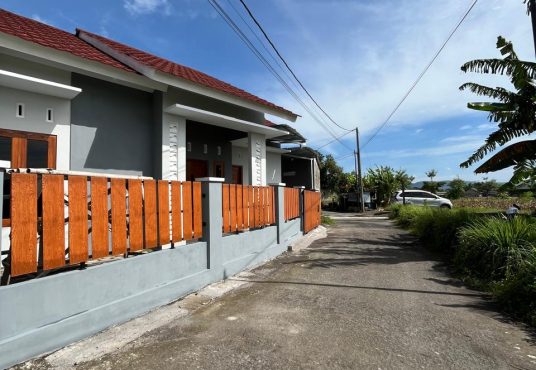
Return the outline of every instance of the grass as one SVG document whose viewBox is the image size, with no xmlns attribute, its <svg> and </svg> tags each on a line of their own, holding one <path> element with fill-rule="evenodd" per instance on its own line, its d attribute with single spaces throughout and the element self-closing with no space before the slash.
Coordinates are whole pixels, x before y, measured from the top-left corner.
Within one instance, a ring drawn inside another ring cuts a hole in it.
<svg viewBox="0 0 536 370">
<path fill-rule="evenodd" d="M 390 217 L 396 221 L 398 225 L 407 229 L 417 236 L 425 247 L 441 253 L 454 268 L 463 280 L 471 286 L 490 291 L 503 309 L 516 317 L 536 327 L 536 221 L 534 217 L 520 216 L 510 221 L 500 218 L 498 213 L 486 208 L 456 208 L 449 210 L 425 207 L 395 205 L 390 208 Z"/>
<path fill-rule="evenodd" d="M 335 223 L 335 221 L 330 217 L 325 215 L 321 215 L 321 224 L 326 225 L 334 225 Z"/>
</svg>

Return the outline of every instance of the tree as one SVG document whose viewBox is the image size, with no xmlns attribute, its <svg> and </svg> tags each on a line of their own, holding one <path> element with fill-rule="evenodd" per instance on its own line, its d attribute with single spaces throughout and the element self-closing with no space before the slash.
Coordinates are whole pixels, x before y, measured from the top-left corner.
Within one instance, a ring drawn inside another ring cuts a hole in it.
<svg viewBox="0 0 536 370">
<path fill-rule="evenodd" d="M 447 193 L 447 198 L 452 199 L 458 199 L 462 197 L 464 195 L 465 191 L 466 183 L 462 179 L 458 178 L 455 179 L 449 182 L 449 189 Z"/>
<path fill-rule="evenodd" d="M 489 135 L 484 144 L 479 148 L 464 162 L 459 165 L 465 169 L 481 160 L 489 153 L 495 150 L 499 146 L 503 146 L 515 138 L 524 136 L 536 131 L 536 86 L 534 82 L 536 75 L 536 63 L 520 60 L 514 50 L 512 43 L 499 36 L 496 46 L 504 57 L 503 59 L 488 59 L 474 60 L 464 64 L 461 68 L 463 72 L 468 72 L 499 74 L 508 76 L 515 90 L 513 91 L 500 87 L 493 88 L 469 82 L 460 86 L 460 90 L 469 90 L 478 95 L 488 97 L 497 100 L 493 102 L 482 102 L 468 103 L 468 108 L 475 110 L 487 112 L 489 121 L 497 123 L 498 129 Z M 504 148 L 475 170 L 475 173 L 482 173 L 493 172 L 514 165 L 514 178 L 520 178 L 516 173 L 526 166 L 524 163 L 533 159 L 536 152 L 536 140 L 528 140 Z"/>
<path fill-rule="evenodd" d="M 330 154 L 324 157 L 324 156 L 320 154 L 320 176 L 322 187 L 327 193 L 339 193 L 339 187 L 343 173 L 343 169 L 339 166 L 337 164 L 333 156 Z"/>
<path fill-rule="evenodd" d="M 343 173 L 340 178 L 339 189 L 340 193 L 347 193 L 353 191 L 355 191 L 356 187 L 356 183 L 357 183 L 355 171 L 354 171 L 347 173 Z"/>
<path fill-rule="evenodd" d="M 413 176 L 408 175 L 405 170 L 400 169 L 396 172 L 395 177 L 398 182 L 399 182 L 401 190 L 404 192 L 411 184 L 414 181 L 415 177 Z M 406 202 L 404 194 L 403 195 L 403 204 L 406 204 Z"/>
<path fill-rule="evenodd" d="M 430 178 L 430 182 L 433 182 L 433 178 L 437 176 L 437 170 L 433 169 L 430 170 L 425 173 L 426 176 Z"/>
<path fill-rule="evenodd" d="M 491 192 L 496 191 L 499 189 L 499 185 L 497 184 L 496 180 L 490 180 L 486 177 L 484 177 L 482 182 L 478 182 L 474 184 L 474 188 L 478 190 L 482 195 L 483 196 L 489 196 Z"/>
<path fill-rule="evenodd" d="M 369 168 L 366 175 L 364 177 L 364 183 L 368 189 L 376 192 L 377 199 L 380 205 L 385 206 L 389 205 L 393 193 L 401 187 L 401 180 L 406 184 L 410 183 L 414 179 L 403 170 L 396 171 L 389 166 L 377 166 L 375 169 Z"/>
</svg>

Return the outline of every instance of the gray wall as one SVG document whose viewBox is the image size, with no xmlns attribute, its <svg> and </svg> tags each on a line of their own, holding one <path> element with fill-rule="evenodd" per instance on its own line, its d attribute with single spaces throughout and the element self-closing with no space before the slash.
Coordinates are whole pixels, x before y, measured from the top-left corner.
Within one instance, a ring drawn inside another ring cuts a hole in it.
<svg viewBox="0 0 536 370">
<path fill-rule="evenodd" d="M 155 131 L 153 107 L 155 98 L 153 94 L 73 73 L 72 78 L 72 85 L 80 88 L 84 91 L 73 99 L 71 105 L 71 170 L 89 171 L 151 176 L 155 176 L 159 174 L 154 157 L 155 153 Z"/>
<path fill-rule="evenodd" d="M 164 94 L 164 109 L 173 104 L 180 104 L 197 108 L 237 118 L 244 120 L 263 124 L 265 119 L 263 113 L 228 103 L 222 101 L 184 90 L 173 87 L 169 87 L 168 92 Z"/>
</svg>

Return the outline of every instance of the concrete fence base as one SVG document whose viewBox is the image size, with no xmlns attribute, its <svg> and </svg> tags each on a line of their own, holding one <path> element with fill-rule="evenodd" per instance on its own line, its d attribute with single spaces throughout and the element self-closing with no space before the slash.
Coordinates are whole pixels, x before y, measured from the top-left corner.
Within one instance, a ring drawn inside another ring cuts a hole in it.
<svg viewBox="0 0 536 370">
<path fill-rule="evenodd" d="M 221 183 L 208 181 L 203 184 L 203 240 L 174 248 L 105 263 L 82 270 L 76 270 L 7 286 L 0 287 L 0 368 L 5 368 L 43 353 L 54 350 L 103 330 L 112 325 L 124 322 L 160 306 L 178 299 L 207 285 L 233 275 L 245 269 L 255 266 L 280 254 L 302 235 L 300 218 L 286 222 L 283 219 L 282 187 L 276 193 L 276 226 L 226 236 L 222 235 L 221 206 Z"/>
</svg>

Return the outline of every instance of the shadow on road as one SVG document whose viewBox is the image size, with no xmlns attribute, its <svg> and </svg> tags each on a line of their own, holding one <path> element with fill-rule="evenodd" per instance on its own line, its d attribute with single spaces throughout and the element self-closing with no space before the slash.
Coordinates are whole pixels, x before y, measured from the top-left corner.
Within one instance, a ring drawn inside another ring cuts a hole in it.
<svg viewBox="0 0 536 370">
<path fill-rule="evenodd" d="M 439 291 L 421 290 L 397 288 L 376 287 L 370 286 L 363 286 L 339 284 L 324 283 L 318 282 L 281 281 L 273 280 L 258 280 L 235 278 L 230 278 L 229 280 L 253 283 L 270 284 L 282 284 L 301 285 L 316 286 L 338 288 L 360 289 L 365 290 L 373 290 L 393 292 L 412 293 L 424 294 L 441 295 L 463 296 L 470 297 L 476 297 L 480 298 L 486 295 L 479 293 L 467 293 L 451 292 Z"/>
</svg>

